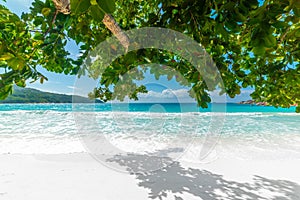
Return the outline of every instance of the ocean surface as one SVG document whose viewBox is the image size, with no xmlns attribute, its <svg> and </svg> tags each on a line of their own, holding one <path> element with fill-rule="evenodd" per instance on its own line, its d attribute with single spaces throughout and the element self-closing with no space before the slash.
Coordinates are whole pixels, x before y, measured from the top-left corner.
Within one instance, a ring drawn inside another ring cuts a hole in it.
<svg viewBox="0 0 300 200">
<path fill-rule="evenodd" d="M 149 112 L 172 113 L 199 112 L 227 112 L 231 113 L 242 112 L 260 112 L 264 113 L 271 112 L 273 113 L 276 112 L 295 113 L 295 107 L 288 108 L 276 108 L 271 106 L 267 106 L 245 105 L 232 103 L 222 104 L 215 103 L 213 104 L 209 104 L 207 109 L 198 108 L 196 104 L 190 103 L 185 103 L 181 104 L 175 103 L 108 103 L 104 104 L 0 104 L 0 111 L 14 111 L 19 110 L 30 111 L 40 111 L 47 110 L 63 112 L 82 111 L 88 111 L 105 112 L 109 111 L 142 112 Z"/>
<path fill-rule="evenodd" d="M 300 115 L 295 113 L 295 108 L 285 109 L 277 109 L 272 107 L 230 104 L 211 104 L 208 109 L 200 109 L 194 104 L 149 104 L 140 103 L 138 104 L 27 104 L 0 104 L 0 154 L 14 153 L 23 154 L 54 154 L 84 152 L 95 154 L 136 153 L 146 153 L 164 155 L 170 149 L 177 149 L 185 159 L 194 162 L 202 160 L 201 155 L 207 154 L 206 159 L 213 159 L 219 156 L 227 156 L 242 159 L 260 158 L 265 159 L 291 159 L 296 157 L 300 159 Z M 180 155 L 175 153 L 172 157 L 176 158 Z"/>
</svg>

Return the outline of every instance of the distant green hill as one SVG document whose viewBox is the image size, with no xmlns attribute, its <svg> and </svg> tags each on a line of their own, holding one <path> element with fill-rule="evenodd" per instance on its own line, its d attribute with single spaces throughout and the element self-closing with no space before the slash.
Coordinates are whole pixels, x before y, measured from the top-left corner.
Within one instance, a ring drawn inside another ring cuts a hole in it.
<svg viewBox="0 0 300 200">
<path fill-rule="evenodd" d="M 8 98 L 4 100 L 0 100 L 0 103 L 72 103 L 73 96 L 75 101 L 75 103 L 103 103 L 102 101 L 98 100 L 94 101 L 84 97 L 61 94 L 50 93 L 48 92 L 43 92 L 35 89 L 29 88 L 23 88 L 15 87 L 14 90 L 13 94 L 8 97 Z"/>
</svg>

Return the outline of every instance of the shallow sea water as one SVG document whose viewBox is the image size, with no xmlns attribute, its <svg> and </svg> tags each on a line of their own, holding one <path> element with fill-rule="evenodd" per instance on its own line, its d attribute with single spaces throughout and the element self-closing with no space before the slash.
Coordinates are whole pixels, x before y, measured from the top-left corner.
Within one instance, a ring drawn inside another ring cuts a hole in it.
<svg viewBox="0 0 300 200">
<path fill-rule="evenodd" d="M 155 105 L 148 104 L 130 105 L 126 104 L 106 105 L 89 105 L 55 104 L 39 104 L 17 105 L 0 105 L 0 154 L 12 153 L 27 154 L 53 154 L 83 152 L 94 154 L 134 153 L 149 154 L 167 156 L 166 151 L 177 149 L 174 153 L 173 158 L 178 158 L 183 156 L 185 160 L 195 162 L 199 161 L 199 155 L 205 151 L 210 155 L 243 159 L 259 158 L 264 159 L 289 159 L 300 158 L 300 115 L 295 113 L 293 109 L 277 110 L 271 107 L 264 107 L 230 104 L 226 106 L 227 112 L 221 112 L 225 105 L 210 106 L 211 112 L 199 111 L 195 105 L 189 104 L 183 105 L 165 104 Z M 179 108 L 182 112 L 176 112 Z M 85 137 L 91 137 L 87 141 Z M 254 112 L 260 110 L 262 112 Z"/>
</svg>

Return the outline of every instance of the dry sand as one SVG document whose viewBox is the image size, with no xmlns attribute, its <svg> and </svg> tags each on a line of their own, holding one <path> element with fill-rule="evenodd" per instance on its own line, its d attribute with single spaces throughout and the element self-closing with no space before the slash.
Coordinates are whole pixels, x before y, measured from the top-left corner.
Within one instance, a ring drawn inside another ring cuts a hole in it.
<svg viewBox="0 0 300 200">
<path fill-rule="evenodd" d="M 203 163 L 190 163 L 182 161 L 173 161 L 167 158 L 163 161 L 171 164 L 160 170 L 148 170 L 149 165 L 156 165 L 157 158 L 145 155 L 135 155 L 115 156 L 108 158 L 107 163 L 112 163 L 122 167 L 123 172 L 117 171 L 98 162 L 86 153 L 73 153 L 75 154 L 37 155 L 6 154 L 0 155 L 0 200 L 121 200 L 141 200 L 154 199 L 191 200 L 202 199 L 206 200 L 221 199 L 227 200 L 242 199 L 263 199 L 300 200 L 300 159 L 267 160 L 259 159 L 248 160 L 219 157 L 211 162 Z"/>
</svg>

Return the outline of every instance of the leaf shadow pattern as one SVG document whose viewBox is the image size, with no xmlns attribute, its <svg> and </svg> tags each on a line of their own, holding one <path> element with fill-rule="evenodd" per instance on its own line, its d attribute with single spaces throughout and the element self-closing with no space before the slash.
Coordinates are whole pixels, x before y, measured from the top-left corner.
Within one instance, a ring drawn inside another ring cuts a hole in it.
<svg viewBox="0 0 300 200">
<path fill-rule="evenodd" d="M 116 155 L 106 161 L 109 162 L 114 162 L 121 166 L 125 167 L 130 174 L 135 176 L 138 181 L 138 186 L 148 189 L 150 191 L 148 199 L 166 199 L 183 200 L 187 199 L 181 196 L 185 194 L 190 194 L 188 199 L 194 199 L 213 200 L 217 199 L 230 200 L 300 200 L 300 186 L 293 182 L 285 180 L 273 180 L 259 176 L 254 176 L 252 183 L 243 183 L 226 180 L 220 175 L 212 173 L 206 170 L 195 169 L 191 168 L 185 168 L 181 166 L 180 162 L 174 161 L 168 157 L 159 157 L 150 155 L 128 154 L 126 155 Z M 160 170 L 157 166 L 163 166 Z M 151 169 L 157 169 L 155 170 L 151 171 Z M 195 198 L 190 197 L 191 195 Z"/>
</svg>

